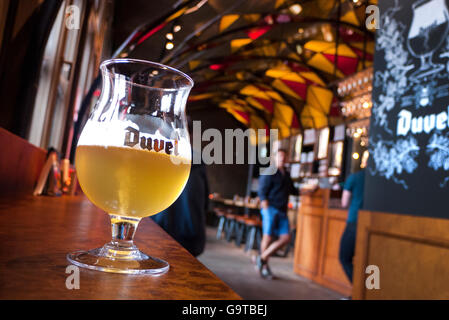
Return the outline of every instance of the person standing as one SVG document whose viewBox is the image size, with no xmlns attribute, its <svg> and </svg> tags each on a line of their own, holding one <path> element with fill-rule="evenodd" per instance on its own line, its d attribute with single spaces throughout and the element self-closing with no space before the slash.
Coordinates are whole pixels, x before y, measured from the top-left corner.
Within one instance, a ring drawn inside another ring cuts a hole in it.
<svg viewBox="0 0 449 320">
<path fill-rule="evenodd" d="M 262 277 L 268 279 L 272 279 L 273 275 L 269 267 L 268 262 L 269 258 L 279 249 L 290 241 L 289 222 L 287 214 L 288 200 L 290 194 L 299 195 L 298 191 L 294 186 L 289 174 L 284 166 L 285 164 L 287 153 L 285 149 L 279 149 L 274 156 L 277 169 L 276 173 L 271 175 L 261 175 L 259 182 L 258 195 L 261 201 L 262 230 L 263 234 L 260 249 L 260 253 L 254 259 L 258 270 Z"/>
<path fill-rule="evenodd" d="M 169 207 L 163 211 L 150 217 L 195 257 L 199 255 L 204 251 L 206 240 L 206 214 L 208 207 L 208 200 L 209 190 L 205 164 L 192 164 L 189 179 L 183 191 L 176 201 Z"/>
<path fill-rule="evenodd" d="M 353 280 L 353 259 L 355 251 L 356 238 L 358 211 L 363 205 L 363 200 L 365 177 L 365 169 L 367 161 L 367 156 L 362 158 L 361 170 L 359 172 L 351 174 L 346 181 L 343 190 L 341 202 L 342 207 L 345 208 L 349 207 L 347 220 L 345 229 L 340 241 L 340 245 L 339 260 L 351 284 Z"/>
</svg>

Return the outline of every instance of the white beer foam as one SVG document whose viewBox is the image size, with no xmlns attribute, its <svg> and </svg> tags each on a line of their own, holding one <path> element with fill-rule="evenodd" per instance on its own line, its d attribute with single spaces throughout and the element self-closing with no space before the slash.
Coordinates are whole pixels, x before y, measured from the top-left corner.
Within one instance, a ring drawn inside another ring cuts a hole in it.
<svg viewBox="0 0 449 320">
<path fill-rule="evenodd" d="M 131 127 L 139 131 L 140 131 L 139 126 L 131 121 L 127 120 L 122 121 L 116 120 L 105 122 L 100 122 L 92 120 L 89 120 L 86 124 L 81 134 L 78 144 L 78 146 L 103 146 L 107 148 L 108 146 L 119 147 L 124 147 L 131 148 L 124 145 L 125 140 L 125 136 L 128 131 L 126 128 Z M 179 156 L 188 160 L 191 160 L 191 148 L 188 137 L 178 140 L 178 150 Z M 168 139 L 161 134 L 158 130 L 153 134 L 140 132 L 140 137 L 150 138 L 167 141 L 173 141 L 176 139 Z M 132 147 L 133 149 L 142 150 L 139 142 L 136 145 Z"/>
</svg>

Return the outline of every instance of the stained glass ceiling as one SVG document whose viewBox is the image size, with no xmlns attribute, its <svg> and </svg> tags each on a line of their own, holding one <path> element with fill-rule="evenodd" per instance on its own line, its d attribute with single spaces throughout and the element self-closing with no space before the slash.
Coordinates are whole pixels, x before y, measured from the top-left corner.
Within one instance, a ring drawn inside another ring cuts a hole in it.
<svg viewBox="0 0 449 320">
<path fill-rule="evenodd" d="M 303 129 L 324 127 L 341 116 L 332 84 L 336 81 L 372 65 L 374 50 L 374 33 L 365 27 L 366 7 L 378 1 L 348 0 L 334 1 L 330 0 L 300 1 L 278 0 L 192 0 L 174 2 L 157 7 L 161 15 L 158 19 L 144 22 L 135 29 L 114 55 L 120 57 L 134 57 L 158 61 L 180 69 L 193 77 L 195 84 L 189 99 L 188 108 L 223 108 L 246 126 L 255 129 L 277 128 L 283 138 L 297 133 Z"/>
</svg>

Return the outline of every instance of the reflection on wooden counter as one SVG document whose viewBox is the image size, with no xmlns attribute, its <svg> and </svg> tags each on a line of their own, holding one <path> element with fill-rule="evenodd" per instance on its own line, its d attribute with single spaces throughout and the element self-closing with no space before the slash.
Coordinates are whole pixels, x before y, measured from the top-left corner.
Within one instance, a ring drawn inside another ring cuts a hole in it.
<svg viewBox="0 0 449 320">
<path fill-rule="evenodd" d="M 12 197 L 0 197 L 0 239 L 2 243 L 2 252 L 0 259 L 0 299 L 177 299 L 181 300 L 212 299 L 241 299 L 238 295 L 182 247 L 154 222 L 148 218 L 142 219 L 136 235 L 136 244 L 142 251 L 164 259 L 170 263 L 170 270 L 165 274 L 157 277 L 145 275 L 128 275 L 80 269 L 80 288 L 76 290 L 68 290 L 66 286 L 67 277 L 66 268 L 70 265 L 66 258 L 67 252 L 79 249 L 87 249 L 100 246 L 110 239 L 110 227 L 108 215 L 97 208 L 83 196 L 43 197 L 22 196 Z"/>
<path fill-rule="evenodd" d="M 339 250 L 340 240 L 345 228 L 347 216 L 347 210 L 340 208 L 340 191 L 336 191 L 328 189 L 317 189 L 316 191 L 307 193 L 301 195 L 301 204 L 298 211 L 295 247 L 294 268 L 295 272 L 312 280 L 322 285 L 346 295 L 351 295 L 351 285 L 344 272 L 339 261 Z"/>
</svg>

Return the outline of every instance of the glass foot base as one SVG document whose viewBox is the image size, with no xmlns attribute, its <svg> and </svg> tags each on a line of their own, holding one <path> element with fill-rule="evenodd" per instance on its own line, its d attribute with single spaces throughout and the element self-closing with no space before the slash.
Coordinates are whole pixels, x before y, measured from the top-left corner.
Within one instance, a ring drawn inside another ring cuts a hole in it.
<svg viewBox="0 0 449 320">
<path fill-rule="evenodd" d="M 440 72 L 444 69 L 444 65 L 439 64 L 437 65 L 432 65 L 426 69 L 419 69 L 410 74 L 409 78 L 413 81 L 419 83 L 421 82 L 423 78 L 429 77 L 435 74 Z"/>
<path fill-rule="evenodd" d="M 79 267 L 106 272 L 132 274 L 139 274 L 160 275 L 166 273 L 169 269 L 169 265 L 166 261 L 146 255 L 139 251 L 136 247 L 130 248 L 117 248 L 115 245 L 107 244 L 103 247 L 94 249 L 87 251 L 76 251 L 67 255 L 67 260 L 71 263 Z"/>
</svg>

